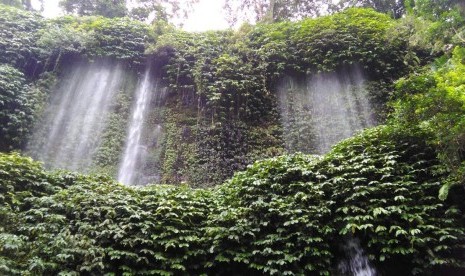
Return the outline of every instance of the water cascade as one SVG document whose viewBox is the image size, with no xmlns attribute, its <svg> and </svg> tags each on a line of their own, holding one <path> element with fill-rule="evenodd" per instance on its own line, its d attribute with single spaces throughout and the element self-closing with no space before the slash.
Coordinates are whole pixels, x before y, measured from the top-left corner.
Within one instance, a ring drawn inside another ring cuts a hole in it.
<svg viewBox="0 0 465 276">
<path fill-rule="evenodd" d="M 146 184 L 157 179 L 157 177 L 152 175 L 147 175 L 145 168 L 150 154 L 150 150 L 154 147 L 153 141 L 157 142 L 161 133 L 161 124 L 156 124 L 151 126 L 143 127 L 145 126 L 152 102 L 154 102 L 152 106 L 157 107 L 164 95 L 166 89 L 160 89 L 157 83 L 152 82 L 151 77 L 151 73 L 148 68 L 139 83 L 135 93 L 135 103 L 133 107 L 132 114 L 129 122 L 128 131 L 125 148 L 123 154 L 118 173 L 118 181 L 128 185 L 141 185 Z M 149 132 L 143 130 L 153 130 Z M 147 144 L 152 143 L 152 145 Z"/>
<path fill-rule="evenodd" d="M 300 152 L 321 154 L 326 152 L 335 144 L 341 140 L 350 137 L 358 130 L 375 125 L 370 105 L 364 85 L 365 81 L 361 71 L 354 67 L 336 72 L 315 74 L 301 81 L 288 77 L 282 80 L 278 87 L 278 98 L 282 124 L 284 129 L 285 148 L 290 152 L 302 151 Z"/>
<path fill-rule="evenodd" d="M 124 73 L 121 66 L 106 62 L 96 62 L 91 64 L 85 63 L 73 65 L 64 77 L 52 95 L 51 100 L 45 111 L 43 118 L 28 145 L 28 150 L 32 156 L 44 162 L 47 167 L 68 169 L 84 171 L 92 165 L 92 158 L 101 141 L 102 134 L 106 126 L 108 113 L 116 94 L 120 89 Z"/>
<path fill-rule="evenodd" d="M 369 260 L 365 253 L 360 246 L 359 240 L 353 238 L 348 240 L 347 240 L 343 247 L 344 253 L 347 257 L 339 263 L 338 268 L 341 275 L 366 276 L 376 276 L 377 274 L 376 269 L 371 265 Z"/>
</svg>

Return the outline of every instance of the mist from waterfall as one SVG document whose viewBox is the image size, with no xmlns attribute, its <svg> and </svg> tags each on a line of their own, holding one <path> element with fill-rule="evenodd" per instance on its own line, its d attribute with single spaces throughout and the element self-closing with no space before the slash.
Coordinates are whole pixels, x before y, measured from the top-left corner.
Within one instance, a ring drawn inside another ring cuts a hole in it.
<svg viewBox="0 0 465 276">
<path fill-rule="evenodd" d="M 108 113 L 116 94 L 120 88 L 124 73 L 121 66 L 114 63 L 100 61 L 93 63 L 79 63 L 71 67 L 51 96 L 51 100 L 45 111 L 44 116 L 28 144 L 28 150 L 32 156 L 44 162 L 47 167 L 84 171 L 92 165 L 92 158 L 101 141 L 102 134 L 106 126 Z"/>
<path fill-rule="evenodd" d="M 336 72 L 315 74 L 300 81 L 294 78 L 288 77 L 282 80 L 278 86 L 278 100 L 284 134 L 285 146 L 288 152 L 299 152 L 321 154 L 325 153 L 338 142 L 353 135 L 356 131 L 376 125 L 367 95 L 367 91 L 364 87 L 365 80 L 360 70 L 356 66 Z"/>
<path fill-rule="evenodd" d="M 139 82 L 135 94 L 135 103 L 133 107 L 127 133 L 126 143 L 118 173 L 118 181 L 127 185 L 143 185 L 147 184 L 151 181 L 157 180 L 157 176 L 152 175 L 148 175 L 145 169 L 147 167 L 150 151 L 158 141 L 162 131 L 161 124 L 147 125 L 148 114 L 151 107 L 157 108 L 161 100 L 164 96 L 165 92 L 165 88 L 159 88 L 158 82 L 152 81 L 151 70 L 147 69 Z"/>
</svg>

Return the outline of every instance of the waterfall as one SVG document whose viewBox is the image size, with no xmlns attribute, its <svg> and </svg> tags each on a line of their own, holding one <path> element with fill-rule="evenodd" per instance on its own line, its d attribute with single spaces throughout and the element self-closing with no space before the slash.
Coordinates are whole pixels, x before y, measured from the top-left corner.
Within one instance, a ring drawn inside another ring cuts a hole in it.
<svg viewBox="0 0 465 276">
<path fill-rule="evenodd" d="M 322 154 L 326 152 L 335 144 L 341 140 L 350 137 L 358 130 L 375 125 L 366 89 L 364 89 L 364 77 L 358 68 L 354 67 L 336 72 L 316 74 L 300 81 L 289 77 L 285 78 L 278 86 L 278 98 L 286 149 L 290 152 L 302 151 L 301 152 Z"/>
<path fill-rule="evenodd" d="M 341 275 L 366 276 L 377 276 L 376 268 L 372 267 L 367 257 L 364 252 L 360 246 L 359 240 L 353 238 L 348 240 L 347 240 L 343 247 L 344 253 L 346 258 L 339 263 L 338 268 Z"/>
<path fill-rule="evenodd" d="M 106 126 L 106 119 L 114 97 L 121 87 L 124 72 L 120 66 L 105 62 L 96 62 L 91 64 L 85 63 L 72 66 L 70 71 L 65 76 L 51 96 L 51 100 L 45 111 L 42 119 L 27 147 L 32 156 L 44 162 L 47 167 L 86 171 L 92 164 L 92 157 L 100 143 L 102 134 Z"/>
<path fill-rule="evenodd" d="M 126 143 L 118 173 L 118 181 L 127 185 L 142 185 L 158 178 L 147 175 L 144 169 L 146 165 L 149 152 L 153 146 L 154 141 L 157 142 L 161 133 L 161 124 L 156 124 L 147 129 L 152 129 L 151 133 L 144 132 L 144 125 L 147 120 L 147 115 L 151 106 L 151 102 L 155 100 L 154 107 L 158 107 L 161 97 L 162 99 L 165 92 L 164 88 L 159 90 L 158 83 L 152 83 L 150 69 L 147 69 L 139 83 L 135 93 L 135 103 L 129 123 Z M 144 134 L 147 136 L 144 144 Z M 150 142 L 152 145 L 146 145 Z"/>
</svg>

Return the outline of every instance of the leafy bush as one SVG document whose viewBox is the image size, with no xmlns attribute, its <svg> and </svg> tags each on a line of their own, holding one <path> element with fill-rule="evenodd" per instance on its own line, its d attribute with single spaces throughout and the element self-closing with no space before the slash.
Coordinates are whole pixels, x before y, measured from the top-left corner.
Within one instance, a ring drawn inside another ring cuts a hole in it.
<svg viewBox="0 0 465 276">
<path fill-rule="evenodd" d="M 465 157 L 465 55 L 465 48 L 456 47 L 451 58 L 439 60 L 437 69 L 424 68 L 422 72 L 397 81 L 396 99 L 393 103 L 394 111 L 391 121 L 394 124 L 406 125 L 407 127 L 419 125 L 423 129 L 434 134 L 429 141 L 439 147 L 439 156 L 445 166 L 445 170 L 451 170 L 453 174 L 442 190 L 441 198 L 447 197 L 448 186 L 465 183 L 464 165 Z"/>
<path fill-rule="evenodd" d="M 34 274 L 77 273 L 90 273 L 103 274 L 103 272 L 161 274 L 169 272 L 196 271 L 203 262 L 199 262 L 198 255 L 205 251 L 199 234 L 208 213 L 210 192 L 200 190 L 196 191 L 185 187 L 154 186 L 141 190 L 126 187 L 108 178 L 99 176 L 89 177 L 66 173 L 52 174 L 44 172 L 41 166 L 30 159 L 12 155 L 0 154 L 1 199 L 0 256 L 0 271 L 8 275 L 19 274 L 29 271 Z"/>
<path fill-rule="evenodd" d="M 217 274 L 250 274 L 251 272 L 267 274 L 307 274 L 311 273 L 324 275 L 330 273 L 331 263 L 334 256 L 330 246 L 330 241 L 336 232 L 331 222 L 332 202 L 324 200 L 324 193 L 319 185 L 310 177 L 312 167 L 320 161 L 318 157 L 299 155 L 286 156 L 260 161 L 251 166 L 244 172 L 237 173 L 234 177 L 223 186 L 219 188 L 215 197 L 218 204 L 210 218 L 206 230 L 206 236 L 212 240 L 210 252 L 214 254 L 213 259 L 207 265 L 211 266 Z"/>
<path fill-rule="evenodd" d="M 153 186 L 142 188 L 125 187 L 106 177 L 44 172 L 40 165 L 15 154 L 0 154 L 0 183 L 2 191 L 0 237 L 0 268 L 3 274 L 31 273 L 36 274 L 79 273 L 102 274 L 253 274 L 333 274 L 342 255 L 341 244 L 352 237 L 359 237 L 371 259 L 383 274 L 430 274 L 435 268 L 464 267 L 464 251 L 465 239 L 463 191 L 457 190 L 457 197 L 444 202 L 437 199 L 437 193 L 447 173 L 438 169 L 439 162 L 433 147 L 425 143 L 426 133 L 419 130 L 379 127 L 342 142 L 324 157 L 297 155 L 274 158 L 258 162 L 215 189 L 191 189 L 187 187 Z"/>
<path fill-rule="evenodd" d="M 54 182 L 54 176 L 50 175 L 43 170 L 42 166 L 31 159 L 19 156 L 17 153 L 8 154 L 0 153 L 0 240 L 0 274 L 11 275 L 20 274 L 22 270 L 26 267 L 30 256 L 30 247 L 28 235 L 23 235 L 18 232 L 26 223 L 24 215 L 18 215 L 31 208 L 30 201 L 36 198 L 54 193 L 59 190 L 58 182 Z M 67 176 L 60 176 L 64 180 Z"/>
<path fill-rule="evenodd" d="M 7 151 L 20 148 L 22 146 L 30 131 L 32 122 L 34 121 L 42 97 L 41 92 L 26 85 L 26 81 L 23 74 L 19 71 L 8 65 L 0 64 L 0 151 Z"/>
<path fill-rule="evenodd" d="M 44 25 L 44 21 L 39 15 L 3 5 L 0 4 L 0 63 L 4 63 L 9 64 L 19 69 L 23 69 L 33 74 L 40 61 L 39 60 L 39 48 L 37 45 L 37 41 L 39 37 L 38 32 Z"/>
<path fill-rule="evenodd" d="M 346 11 L 329 16 L 321 17 L 314 19 L 306 19 L 297 23 L 285 23 L 269 25 L 261 25 L 251 32 L 251 44 L 263 58 L 270 73 L 291 72 L 311 73 L 332 71 L 345 64 L 358 64 L 366 69 L 372 79 L 387 79 L 397 76 L 405 72 L 404 59 L 406 49 L 405 37 L 399 36 L 395 38 L 388 36 L 390 29 L 395 27 L 397 22 L 384 14 L 378 13 L 370 9 L 347 9 Z"/>
<path fill-rule="evenodd" d="M 83 18 L 74 18 L 75 22 L 71 24 L 75 26 L 81 32 L 87 32 L 91 33 L 95 44 L 88 45 L 86 51 L 91 57 L 111 57 L 126 61 L 129 63 L 136 64 L 144 63 L 146 58 L 144 57 L 145 45 L 149 40 L 148 26 L 138 21 L 127 18 L 114 18 L 112 19 L 100 17 L 85 17 Z"/>
<path fill-rule="evenodd" d="M 355 235 L 365 244 L 370 257 L 381 271 L 388 275 L 397 273 L 426 274 L 431 273 L 431 269 L 438 265 L 455 266 L 463 266 L 464 254 L 463 201 L 451 200 L 447 202 L 441 202 L 436 195 L 447 175 L 441 168 L 434 148 L 426 143 L 430 134 L 415 128 L 379 127 L 367 131 L 363 134 L 338 144 L 333 150 L 320 164 L 319 172 L 327 174 L 321 183 L 330 200 L 336 202 L 334 212 L 334 224 L 340 235 Z"/>
<path fill-rule="evenodd" d="M 38 42 L 45 55 L 60 62 L 61 55 L 76 56 L 86 56 L 91 59 L 98 57 L 110 57 L 116 59 L 125 61 L 129 64 L 139 64 L 145 62 L 145 45 L 148 41 L 148 26 L 140 22 L 126 18 L 83 17 L 64 16 L 47 22 L 47 27 L 41 30 L 41 35 Z"/>
<path fill-rule="evenodd" d="M 140 64 L 145 62 L 145 44 L 151 41 L 149 34 L 149 28 L 146 24 L 127 18 L 79 17 L 66 16 L 50 20 L 46 20 L 36 13 L 28 12 L 0 4 L 0 26 L 2 30 L 0 34 L 0 63 L 8 63 L 30 75 L 36 76 L 44 70 L 54 70 L 65 59 L 87 56 L 88 58 L 107 57 L 123 60 L 131 64 Z"/>
</svg>

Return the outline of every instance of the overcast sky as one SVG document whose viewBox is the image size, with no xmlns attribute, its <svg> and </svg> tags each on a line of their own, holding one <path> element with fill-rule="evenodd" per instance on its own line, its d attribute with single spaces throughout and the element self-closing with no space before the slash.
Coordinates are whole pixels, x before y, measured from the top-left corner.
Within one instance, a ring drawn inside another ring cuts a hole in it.
<svg viewBox="0 0 465 276">
<path fill-rule="evenodd" d="M 223 5 L 223 1 L 217 0 L 200 0 L 198 4 L 193 8 L 195 9 L 184 24 L 184 29 L 188 31 L 199 31 L 212 30 L 225 29 L 229 27 L 225 19 L 225 14 L 222 7 Z"/>
<path fill-rule="evenodd" d="M 225 19 L 225 15 L 222 9 L 223 1 L 219 0 L 200 0 L 199 3 L 194 6 L 194 10 L 185 22 L 183 28 L 188 31 L 201 31 L 212 30 L 225 29 L 229 27 Z M 43 15 L 47 17 L 53 17 L 61 15 L 62 13 L 58 6 L 59 0 L 44 0 L 44 10 Z M 33 3 L 37 8 L 39 4 L 37 0 L 32 0 Z"/>
</svg>

